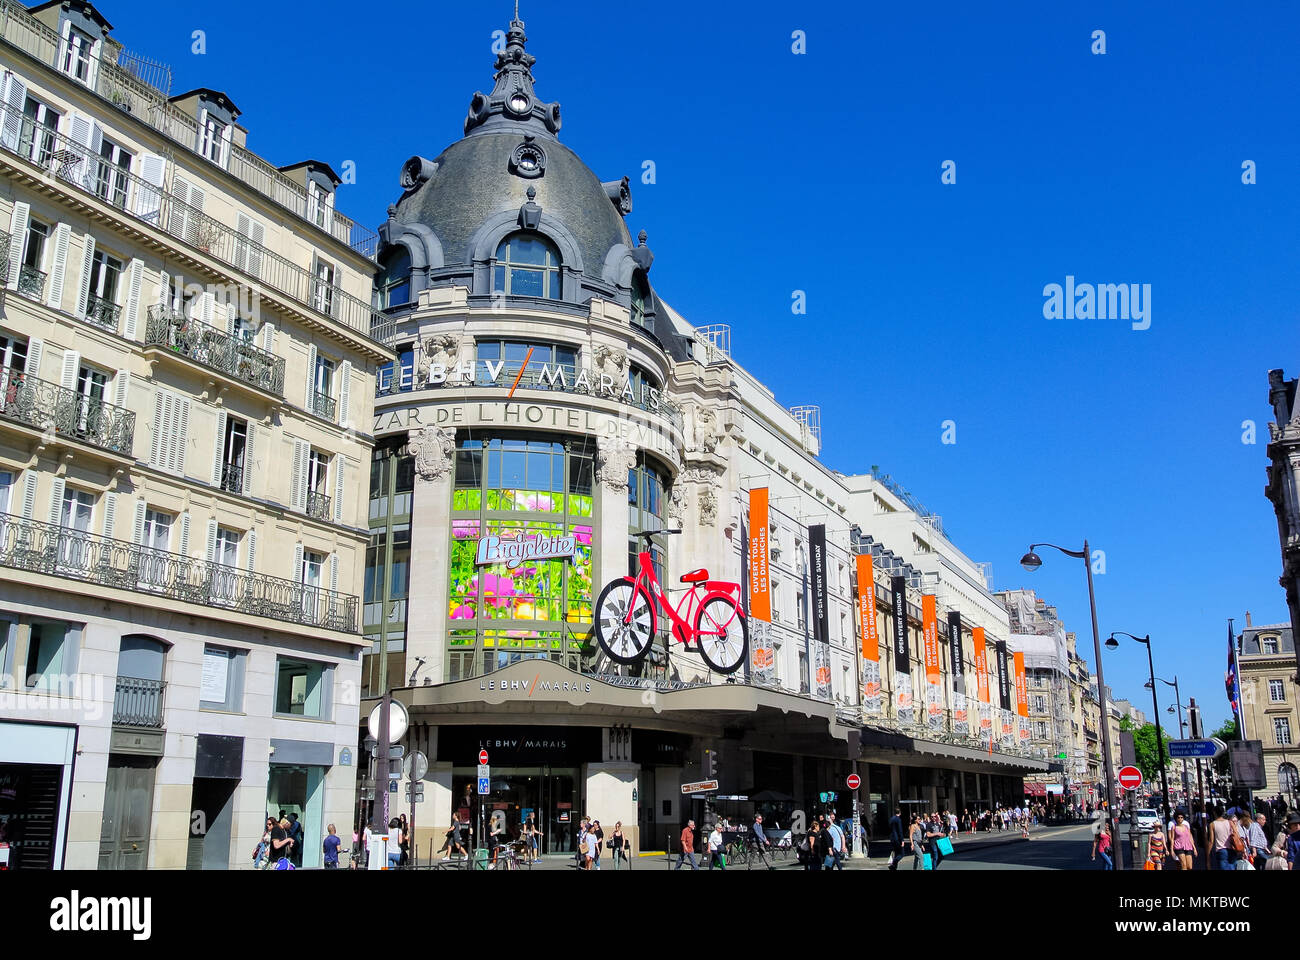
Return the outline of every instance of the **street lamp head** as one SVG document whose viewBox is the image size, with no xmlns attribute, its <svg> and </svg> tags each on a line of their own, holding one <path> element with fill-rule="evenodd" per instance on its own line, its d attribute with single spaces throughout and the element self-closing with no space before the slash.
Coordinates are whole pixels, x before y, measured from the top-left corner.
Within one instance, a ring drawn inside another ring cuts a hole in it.
<svg viewBox="0 0 1300 960">
<path fill-rule="evenodd" d="M 1041 558 L 1031 549 L 1021 559 L 1020 563 L 1025 570 L 1029 572 L 1034 572 L 1041 566 L 1042 562 Z"/>
<path fill-rule="evenodd" d="M 1119 644 L 1113 635 L 1105 641 L 1105 645 L 1108 649 L 1113 650 L 1118 649 Z"/>
<path fill-rule="evenodd" d="M 1147 689 L 1152 689 L 1154 685 L 1150 682 L 1152 681 L 1148 681 L 1144 683 L 1144 688 Z"/>
</svg>

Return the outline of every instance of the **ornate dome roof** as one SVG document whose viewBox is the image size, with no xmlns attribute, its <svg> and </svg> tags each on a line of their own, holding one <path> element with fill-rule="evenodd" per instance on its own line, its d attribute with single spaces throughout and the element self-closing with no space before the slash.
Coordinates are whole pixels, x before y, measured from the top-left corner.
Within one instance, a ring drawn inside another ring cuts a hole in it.
<svg viewBox="0 0 1300 960">
<path fill-rule="evenodd" d="M 435 237 L 441 251 L 429 253 L 431 269 L 464 267 L 495 252 L 477 249 L 512 225 L 527 223 L 523 209 L 530 202 L 540 207 L 540 218 L 533 214 L 530 225 L 551 237 L 560 247 L 567 266 L 577 268 L 587 278 L 610 287 L 629 284 L 623 251 L 616 251 L 608 267 L 612 249 L 621 245 L 629 252 L 636 247 L 623 218 L 632 208 L 626 178 L 605 184 L 568 148 L 558 141 L 559 103 L 545 103 L 536 96 L 531 68 L 536 59 L 525 52 L 524 23 L 516 18 L 510 25 L 506 47 L 496 60 L 495 86 L 490 94 L 474 93 L 465 125 L 466 135 L 431 161 L 415 156 L 404 165 L 401 178 L 404 193 L 390 213 L 390 222 Z"/>
</svg>

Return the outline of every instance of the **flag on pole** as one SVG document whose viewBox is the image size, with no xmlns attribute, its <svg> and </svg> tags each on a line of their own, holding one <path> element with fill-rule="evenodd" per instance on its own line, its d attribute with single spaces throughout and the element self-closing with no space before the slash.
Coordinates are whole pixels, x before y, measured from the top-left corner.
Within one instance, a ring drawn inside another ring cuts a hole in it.
<svg viewBox="0 0 1300 960">
<path fill-rule="evenodd" d="M 1234 720 L 1238 726 L 1238 736 L 1242 737 L 1245 732 L 1241 730 L 1240 721 L 1240 691 L 1236 647 L 1233 624 L 1233 619 L 1228 620 L 1228 656 L 1227 671 L 1225 675 L 1225 687 L 1232 710 Z"/>
</svg>

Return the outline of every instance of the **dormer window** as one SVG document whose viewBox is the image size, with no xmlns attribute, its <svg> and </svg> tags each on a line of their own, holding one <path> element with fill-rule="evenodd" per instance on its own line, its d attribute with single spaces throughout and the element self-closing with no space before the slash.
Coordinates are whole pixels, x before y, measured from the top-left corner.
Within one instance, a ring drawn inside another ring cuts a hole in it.
<svg viewBox="0 0 1300 960">
<path fill-rule="evenodd" d="M 94 86 L 94 56 L 97 42 L 88 34 L 73 26 L 70 21 L 65 20 L 59 61 L 61 71 L 88 86 Z"/>
<path fill-rule="evenodd" d="M 229 126 L 217 117 L 205 111 L 199 130 L 198 153 L 224 169 L 227 147 L 229 140 L 227 130 Z"/>
<path fill-rule="evenodd" d="M 493 293 L 511 296 L 528 296 L 560 300 L 561 288 L 559 271 L 560 257 L 557 249 L 545 238 L 537 234 L 515 233 L 503 240 L 497 250 L 493 276 Z"/>
<path fill-rule="evenodd" d="M 632 323 L 643 328 L 649 328 L 649 321 L 646 315 L 648 305 L 650 301 L 649 288 L 643 274 L 639 272 L 633 276 L 631 292 L 631 319 Z"/>
<path fill-rule="evenodd" d="M 1279 651 L 1279 641 L 1277 636 L 1269 636 L 1261 638 L 1261 649 L 1263 654 L 1277 654 Z"/>
<path fill-rule="evenodd" d="M 411 302 L 411 272 L 412 266 L 410 254 L 406 247 L 400 245 L 385 257 L 377 285 L 379 293 L 379 305 L 382 310 Z"/>
<path fill-rule="evenodd" d="M 332 215 L 334 207 L 334 193 L 326 190 L 319 182 L 310 179 L 307 184 L 308 190 L 308 204 L 307 219 L 322 229 L 329 230 L 332 224 Z"/>
</svg>

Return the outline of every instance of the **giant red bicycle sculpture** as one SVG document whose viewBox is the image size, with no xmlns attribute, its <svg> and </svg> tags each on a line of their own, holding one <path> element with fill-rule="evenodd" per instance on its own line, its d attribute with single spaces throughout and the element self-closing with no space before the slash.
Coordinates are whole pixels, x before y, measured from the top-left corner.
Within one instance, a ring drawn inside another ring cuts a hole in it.
<svg viewBox="0 0 1300 960">
<path fill-rule="evenodd" d="M 654 572 L 649 546 L 650 540 L 659 534 L 681 534 L 680 529 L 639 532 L 637 536 L 646 541 L 646 549 L 639 552 L 637 576 L 615 579 L 603 588 L 597 600 L 594 629 L 601 649 L 616 663 L 633 665 L 646 657 L 653 640 L 657 624 L 656 607 L 663 610 L 671 622 L 673 637 L 688 647 L 697 643 L 700 655 L 715 672 L 732 674 L 744 663 L 747 646 L 747 624 L 738 600 L 740 584 L 710 580 L 707 569 L 694 570 L 681 577 L 682 583 L 692 585 L 675 608 L 670 606 Z"/>
</svg>

